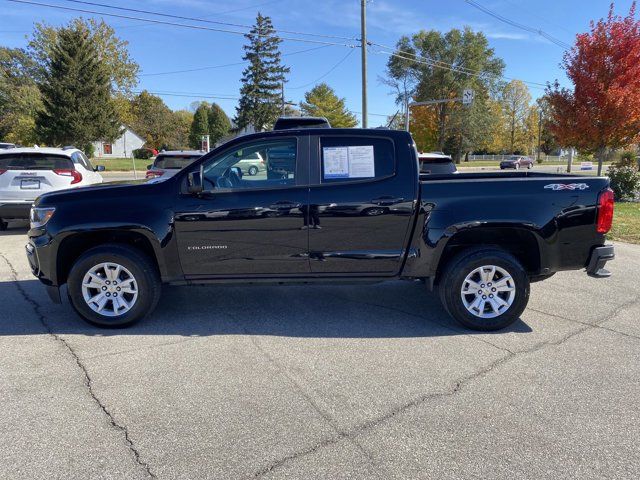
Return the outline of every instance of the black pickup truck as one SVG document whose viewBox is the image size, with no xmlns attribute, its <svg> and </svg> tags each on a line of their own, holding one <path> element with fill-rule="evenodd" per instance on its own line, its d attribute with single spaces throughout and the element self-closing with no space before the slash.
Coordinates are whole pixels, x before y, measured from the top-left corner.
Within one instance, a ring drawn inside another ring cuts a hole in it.
<svg viewBox="0 0 640 480">
<path fill-rule="evenodd" d="M 436 289 L 447 311 L 465 327 L 482 330 L 497 330 L 514 322 L 527 306 L 530 282 L 542 280 L 561 270 L 585 269 L 592 277 L 606 277 L 605 263 L 614 257 L 613 247 L 604 244 L 613 217 L 613 197 L 606 178 L 524 172 L 420 175 L 415 143 L 407 132 L 385 130 L 309 128 L 258 133 L 237 138 L 208 153 L 171 178 L 109 184 L 45 194 L 34 203 L 26 251 L 32 269 L 56 302 L 60 301 L 59 287 L 66 283 L 71 304 L 83 319 L 100 326 L 126 326 L 141 319 L 155 309 L 163 284 L 372 282 L 397 279 L 425 282 L 429 289 Z M 275 159 L 277 167 L 246 177 L 237 163 L 258 153 L 264 160 Z"/>
</svg>

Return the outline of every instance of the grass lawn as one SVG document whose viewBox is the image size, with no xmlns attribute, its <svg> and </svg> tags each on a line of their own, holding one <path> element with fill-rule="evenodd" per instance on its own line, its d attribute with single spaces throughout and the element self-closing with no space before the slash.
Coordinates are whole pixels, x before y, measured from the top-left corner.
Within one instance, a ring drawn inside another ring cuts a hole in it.
<svg viewBox="0 0 640 480">
<path fill-rule="evenodd" d="M 640 244 L 640 203 L 625 202 L 623 203 L 616 203 L 614 213 L 614 217 L 612 230 L 608 235 L 608 239 L 624 242 Z"/>
<path fill-rule="evenodd" d="M 91 161 L 94 166 L 104 165 L 107 171 L 133 171 L 133 161 L 129 158 L 92 158 Z M 153 159 L 135 159 L 136 171 L 146 171 L 148 165 L 153 163 Z"/>
</svg>

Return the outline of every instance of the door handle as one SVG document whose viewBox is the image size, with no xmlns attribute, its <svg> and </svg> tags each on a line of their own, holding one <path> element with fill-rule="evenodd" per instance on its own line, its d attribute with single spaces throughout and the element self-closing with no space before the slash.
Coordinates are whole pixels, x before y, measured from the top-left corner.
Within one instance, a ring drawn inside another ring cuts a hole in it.
<svg viewBox="0 0 640 480">
<path fill-rule="evenodd" d="M 404 198 L 395 197 L 391 196 L 382 196 L 371 200 L 371 203 L 376 205 L 383 206 L 387 206 L 396 204 L 401 202 L 404 201 Z"/>
</svg>

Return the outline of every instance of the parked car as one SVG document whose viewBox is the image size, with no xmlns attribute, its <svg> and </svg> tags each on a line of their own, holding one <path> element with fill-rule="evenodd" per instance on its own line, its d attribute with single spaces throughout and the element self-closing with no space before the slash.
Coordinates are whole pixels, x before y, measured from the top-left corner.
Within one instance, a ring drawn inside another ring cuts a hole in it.
<svg viewBox="0 0 640 480">
<path fill-rule="evenodd" d="M 35 199 L 43 193 L 76 187 L 102 183 L 103 179 L 99 172 L 104 170 L 104 166 L 94 167 L 84 153 L 75 148 L 68 147 L 64 149 L 54 148 L 16 148 L 0 150 L 0 230 L 6 229 L 8 219 L 28 219 L 30 208 Z"/>
<path fill-rule="evenodd" d="M 435 153 L 419 153 L 420 174 L 453 174 L 458 173 L 456 166 L 451 157 L 440 152 Z"/>
<path fill-rule="evenodd" d="M 608 178 L 525 172 L 507 176 L 492 172 L 420 176 L 414 143 L 409 132 L 377 129 L 339 129 L 313 128 L 256 133 L 236 138 L 205 155 L 163 182 L 113 184 L 42 195 L 34 203 L 26 253 L 34 275 L 44 284 L 52 300 L 60 303 L 60 286 L 65 284 L 72 307 L 88 322 L 105 327 L 119 327 L 131 324 L 150 314 L 160 300 L 162 284 L 184 285 L 229 283 L 372 282 L 399 279 L 425 282 L 428 289 L 436 289 L 447 312 L 469 329 L 497 330 L 518 320 L 528 302 L 531 282 L 544 280 L 558 271 L 584 269 L 592 277 L 607 278 L 606 262 L 614 257 L 614 247 L 604 243 L 612 222 L 613 197 Z M 244 176 L 238 162 L 254 151 L 266 159 L 285 159 L 283 176 Z M 374 214 L 363 214 L 369 204 L 379 209 Z"/>
<path fill-rule="evenodd" d="M 12 143 L 10 143 L 0 142 L 0 150 L 16 148 L 16 145 Z"/>
<path fill-rule="evenodd" d="M 156 156 L 154 163 L 147 166 L 146 178 L 169 177 L 174 175 L 180 170 L 202 156 L 206 152 L 200 151 L 163 151 Z"/>
<path fill-rule="evenodd" d="M 521 168 L 525 168 L 529 169 L 533 168 L 533 161 L 530 157 L 514 155 L 505 160 L 501 161 L 500 165 L 500 169 L 508 169 L 512 168 L 517 170 Z"/>
<path fill-rule="evenodd" d="M 255 152 L 241 159 L 237 165 L 241 168 L 242 172 L 252 176 L 258 175 L 258 173 L 266 170 L 265 162 L 259 152 Z"/>
</svg>

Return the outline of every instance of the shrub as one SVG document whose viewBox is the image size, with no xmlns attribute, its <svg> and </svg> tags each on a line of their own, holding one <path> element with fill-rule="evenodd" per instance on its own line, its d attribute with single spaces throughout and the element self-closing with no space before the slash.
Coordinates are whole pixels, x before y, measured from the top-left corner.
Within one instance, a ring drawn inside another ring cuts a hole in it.
<svg viewBox="0 0 640 480">
<path fill-rule="evenodd" d="M 613 165 L 609 167 L 608 173 L 611 183 L 611 188 L 614 192 L 614 196 L 616 200 L 631 199 L 635 199 L 638 195 L 640 188 L 640 174 L 636 169 L 631 166 L 621 165 Z"/>
<path fill-rule="evenodd" d="M 623 151 L 619 159 L 616 163 L 617 166 L 623 166 L 636 167 L 637 163 L 636 158 L 636 153 L 632 151 Z"/>
<path fill-rule="evenodd" d="M 152 157 L 153 153 L 148 149 L 144 148 L 140 148 L 133 151 L 133 155 L 135 159 L 148 159 Z"/>
<path fill-rule="evenodd" d="M 95 153 L 95 148 L 93 144 L 89 143 L 85 145 L 82 150 L 88 158 L 93 158 Z"/>
</svg>

